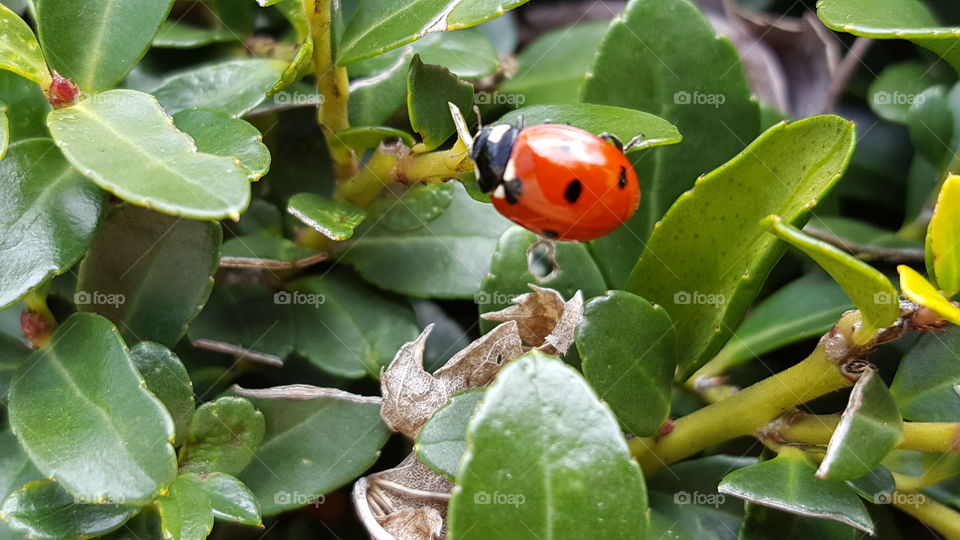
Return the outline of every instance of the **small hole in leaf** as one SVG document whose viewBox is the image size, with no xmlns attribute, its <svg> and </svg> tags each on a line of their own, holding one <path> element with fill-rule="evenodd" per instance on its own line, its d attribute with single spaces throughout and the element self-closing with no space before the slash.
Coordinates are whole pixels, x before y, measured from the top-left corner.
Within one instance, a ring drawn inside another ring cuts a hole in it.
<svg viewBox="0 0 960 540">
<path fill-rule="evenodd" d="M 531 274 L 538 283 L 546 283 L 556 278 L 559 271 L 560 270 L 556 260 L 555 242 L 547 239 L 540 238 L 532 244 L 527 250 L 528 269 Z"/>
</svg>

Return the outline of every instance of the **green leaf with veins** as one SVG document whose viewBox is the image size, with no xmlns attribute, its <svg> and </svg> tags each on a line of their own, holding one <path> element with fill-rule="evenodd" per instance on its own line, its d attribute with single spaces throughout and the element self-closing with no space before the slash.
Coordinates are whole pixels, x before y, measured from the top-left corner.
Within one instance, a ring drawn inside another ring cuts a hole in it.
<svg viewBox="0 0 960 540">
<path fill-rule="evenodd" d="M 74 106 L 51 111 L 47 121 L 54 139 L 69 161 L 81 172 L 101 187 L 122 199 L 169 214 L 197 219 L 218 219 L 238 216 L 250 203 L 250 189 L 247 173 L 230 158 L 198 152 L 193 139 L 175 128 L 171 119 L 152 96 L 132 90 L 114 90 L 99 94 Z"/>
<path fill-rule="evenodd" d="M 512 538 L 525 531 L 533 538 L 554 538 L 559 530 L 565 538 L 627 538 L 647 529 L 647 498 L 642 473 L 630 454 L 616 419 L 577 372 L 557 359 L 538 352 L 532 352 L 510 361 L 497 376 L 470 422 L 467 434 L 467 450 L 458 472 L 458 482 L 451 495 L 448 513 L 448 525 L 451 537 Z"/>
<path fill-rule="evenodd" d="M 313 193 L 299 193 L 289 199 L 287 211 L 302 222 L 321 233 L 328 238 L 337 241 L 342 241 L 348 239 L 352 236 L 355 229 L 366 217 L 367 213 L 364 209 L 356 206 L 346 201 L 330 199 Z"/>
<path fill-rule="evenodd" d="M 208 474 L 216 472 L 234 475 L 243 471 L 252 460 L 264 436 L 265 424 L 263 413 L 257 411 L 249 400 L 233 396 L 224 396 L 214 401 L 205 403 L 198 408 L 193 417 L 179 456 L 181 472 Z"/>
<path fill-rule="evenodd" d="M 671 389 L 677 362 L 674 326 L 664 309 L 628 292 L 612 290 L 605 295 L 595 298 L 584 306 L 583 319 L 576 331 L 576 345 L 581 359 L 584 376 L 602 400 L 609 405 L 628 432 L 643 437 L 654 435 L 667 419 L 671 408 Z"/>
<path fill-rule="evenodd" d="M 468 423 L 485 393 L 486 388 L 475 388 L 452 395 L 447 404 L 438 409 L 417 434 L 415 449 L 419 460 L 436 472 L 443 475 L 451 482 L 455 482 L 458 466 L 466 450 L 467 444 L 465 439 Z"/>
<path fill-rule="evenodd" d="M 78 501 L 78 497 L 67 491 L 54 480 L 48 479 L 30 482 L 11 494 L 3 503 L 0 511 L 11 528 L 26 534 L 28 538 L 38 539 L 85 538 L 99 536 L 118 528 L 140 510 L 140 506 L 113 504 L 97 504 L 92 502 Z"/>
<path fill-rule="evenodd" d="M 161 520 L 161 524 L 164 538 L 172 540 L 204 540 L 213 529 L 214 519 L 210 498 L 200 486 L 186 477 L 180 476 L 171 486 L 168 493 L 157 499 L 156 504 Z"/>
<path fill-rule="evenodd" d="M 625 289 L 665 308 L 677 326 L 677 334 L 685 337 L 679 343 L 681 376 L 687 376 L 716 353 L 738 325 L 770 270 L 785 248 L 759 221 L 771 214 L 778 214 L 787 223 L 802 225 L 815 205 L 829 190 L 843 172 L 851 156 L 854 144 L 854 124 L 836 116 L 817 116 L 791 123 L 783 123 L 771 128 L 731 161 L 697 181 L 694 189 L 680 197 L 655 230 L 627 282 Z"/>
<path fill-rule="evenodd" d="M 73 168 L 49 139 L 33 139 L 16 143 L 10 147 L 8 155 L 0 163 L 0 189 L 5 195 L 0 201 L 0 227 L 5 232 L 0 242 L 0 307 L 8 306 L 54 276 L 66 271 L 76 263 L 93 240 L 106 200 L 105 194 Z"/>
<path fill-rule="evenodd" d="M 736 51 L 728 40 L 720 37 L 694 4 L 687 0 L 635 0 L 627 5 L 626 11 L 613 21 L 603 39 L 581 94 L 581 101 L 636 109 L 661 117 L 676 126 L 685 139 L 681 145 L 636 155 L 633 160 L 642 189 L 640 208 L 624 226 L 605 237 L 589 244 L 612 288 L 622 288 L 634 263 L 640 256 L 655 225 L 680 195 L 692 187 L 697 178 L 732 158 L 757 136 L 760 128 L 759 108 L 751 93 Z"/>
<path fill-rule="evenodd" d="M 69 0 L 36 0 L 36 11 L 40 42 L 52 68 L 65 77 L 72 80 L 84 91 L 92 93 L 114 88 L 146 53 L 160 25 L 167 17 L 174 0 L 102 0 L 94 6 L 88 3 Z"/>
<path fill-rule="evenodd" d="M 232 116 L 240 116 L 252 110 L 264 100 L 269 92 L 281 78 L 287 66 L 285 61 L 257 58 L 243 58 L 194 68 L 171 75 L 150 92 L 160 103 L 168 114 L 174 114 L 188 108 L 198 108 L 216 111 Z"/>
<path fill-rule="evenodd" d="M 74 314 L 58 327 L 47 346 L 36 351 L 17 372 L 9 396 L 10 422 L 22 445 L 39 470 L 55 479 L 76 496 L 91 502 L 107 501 L 122 504 L 147 504 L 172 482 L 176 474 L 176 460 L 173 449 L 174 424 L 162 403 L 147 390 L 116 328 L 105 318 L 92 314 Z"/>
<path fill-rule="evenodd" d="M 155 341 L 169 347 L 175 346 L 209 296 L 219 261 L 219 250 L 222 234 L 219 223 L 187 220 L 168 216 L 130 205 L 123 205 L 113 209 L 80 266 L 76 298 L 79 310 L 99 313 L 115 322 L 128 342 L 133 343 L 143 340 Z"/>
<path fill-rule="evenodd" d="M 218 519 L 231 522 L 260 527 L 262 523 L 260 516 L 260 505 L 253 493 L 241 482 L 233 476 L 218 472 L 207 474 L 190 474 L 182 475 L 180 479 L 193 485 L 207 495 L 211 503 L 213 516 Z"/>
<path fill-rule="evenodd" d="M 443 66 L 424 64 L 416 54 L 411 61 L 407 84 L 407 106 L 412 128 L 421 135 L 423 151 L 434 150 L 455 132 L 455 126 L 446 103 L 452 103 L 462 110 L 468 110 L 472 102 L 474 90 L 472 85 L 460 80 Z"/>
<path fill-rule="evenodd" d="M 207 154 L 233 158 L 239 167 L 246 171 L 250 181 L 257 181 L 269 171 L 271 156 L 268 148 L 262 143 L 262 135 L 258 129 L 243 120 L 215 111 L 200 109 L 186 109 L 176 113 L 173 117 L 176 128 L 190 135 L 196 144 L 197 151 Z"/>
<path fill-rule="evenodd" d="M 176 354 L 160 344 L 151 342 L 142 342 L 129 349 L 134 364 L 146 383 L 147 388 L 163 403 L 174 422 L 177 444 L 185 436 L 194 411 L 193 386 L 185 367 Z"/>
<path fill-rule="evenodd" d="M 52 77 L 47 67 L 43 52 L 32 30 L 21 17 L 7 6 L 0 4 L 0 28 L 3 28 L 3 33 L 0 37 L 0 69 L 11 71 L 32 81 L 41 86 L 44 90 L 50 86 Z"/>
<path fill-rule="evenodd" d="M 960 328 L 951 326 L 941 333 L 933 333 L 921 336 L 912 346 L 900 362 L 890 390 L 904 418 L 919 422 L 960 422 L 960 393 L 956 392 L 960 385 L 960 364 L 956 358 L 956 351 L 960 350 Z"/>
</svg>

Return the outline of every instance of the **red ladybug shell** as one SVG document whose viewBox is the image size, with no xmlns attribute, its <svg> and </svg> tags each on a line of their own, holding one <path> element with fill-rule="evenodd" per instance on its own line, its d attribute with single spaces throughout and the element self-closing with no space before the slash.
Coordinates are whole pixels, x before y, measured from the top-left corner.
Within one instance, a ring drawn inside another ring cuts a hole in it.
<svg viewBox="0 0 960 540">
<path fill-rule="evenodd" d="M 512 221 L 544 237 L 566 241 L 587 241 L 606 235 L 628 220 L 637 209 L 640 198 L 639 184 L 633 167 L 622 151 L 613 144 L 579 128 L 558 124 L 541 124 L 522 129 L 517 136 L 504 172 L 502 185 L 493 192 L 492 201 L 498 211 Z"/>
</svg>

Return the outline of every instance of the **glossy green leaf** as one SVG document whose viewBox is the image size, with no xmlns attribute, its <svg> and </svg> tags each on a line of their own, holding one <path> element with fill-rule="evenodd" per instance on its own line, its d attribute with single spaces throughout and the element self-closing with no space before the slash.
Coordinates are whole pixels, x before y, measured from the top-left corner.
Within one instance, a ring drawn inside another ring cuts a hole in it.
<svg viewBox="0 0 960 540">
<path fill-rule="evenodd" d="M 679 343 L 679 366 L 688 372 L 700 366 L 721 347 L 739 323 L 771 268 L 785 248 L 758 222 L 771 213 L 779 214 L 787 223 L 802 225 L 815 204 L 837 180 L 849 161 L 854 143 L 854 128 L 850 122 L 835 116 L 818 116 L 772 127 L 734 159 L 698 181 L 694 189 L 680 198 L 667 214 L 648 242 L 644 254 L 635 266 L 625 289 L 665 308 L 677 326 L 677 334 L 684 337 Z"/>
<path fill-rule="evenodd" d="M 575 103 L 579 101 L 581 88 L 593 63 L 597 51 L 610 21 L 590 21 L 554 30 L 540 36 L 517 55 L 517 73 L 505 81 L 491 98 L 493 102 L 502 101 L 509 105 L 528 106 L 544 104 Z"/>
<path fill-rule="evenodd" d="M 848 404 L 830 441 L 826 454 L 817 473 L 817 477 L 834 480 L 853 480 L 867 474 L 874 469 L 901 440 L 903 427 L 901 418 L 894 399 L 882 379 L 870 368 L 861 374 L 851 393 Z"/>
<path fill-rule="evenodd" d="M 179 454 L 181 472 L 208 474 L 218 472 L 233 475 L 240 474 L 252 460 L 264 436 L 265 422 L 263 414 L 256 410 L 249 400 L 233 396 L 224 396 L 214 401 L 208 402 L 198 407 L 193 417 L 185 440 Z"/>
<path fill-rule="evenodd" d="M 448 108 L 444 110 L 444 104 L 452 103 L 462 110 L 468 110 L 472 103 L 474 89 L 472 85 L 460 80 L 443 66 L 423 63 L 417 54 L 411 61 L 407 84 L 407 104 L 411 127 L 422 136 L 423 152 L 435 149 L 454 133 L 455 127 Z"/>
<path fill-rule="evenodd" d="M 867 103 L 876 114 L 886 120 L 906 124 L 910 115 L 910 110 L 914 104 L 921 105 L 924 99 L 922 93 L 928 88 L 939 82 L 932 74 L 929 68 L 917 62 L 906 62 L 888 66 L 873 82 L 869 89 Z"/>
<path fill-rule="evenodd" d="M 603 294 L 607 289 L 600 270 L 583 243 L 561 242 L 554 244 L 555 251 L 554 262 L 549 261 L 546 251 L 535 250 L 532 273 L 527 251 L 537 238 L 533 233 L 517 226 L 510 226 L 500 238 L 490 264 L 490 271 L 484 279 L 480 290 L 473 296 L 481 314 L 501 310 L 511 305 L 513 299 L 530 292 L 529 283 L 556 290 L 565 298 L 571 298 L 579 289 L 587 299 Z M 480 324 L 481 331 L 487 332 L 498 323 L 481 319 Z"/>
<path fill-rule="evenodd" d="M 898 292 L 886 276 L 874 268 L 851 255 L 823 241 L 812 238 L 791 225 L 784 223 L 779 216 L 774 215 L 764 219 L 763 223 L 771 228 L 773 233 L 783 240 L 807 254 L 831 276 L 845 291 L 861 313 L 862 322 L 856 333 L 863 342 L 871 338 L 877 330 L 888 327 L 899 318 L 900 312 Z"/>
<path fill-rule="evenodd" d="M 960 176 L 951 174 L 946 178 L 941 187 L 928 229 L 928 260 L 932 261 L 933 268 L 928 268 L 929 273 L 936 276 L 936 284 L 948 299 L 960 291 Z"/>
<path fill-rule="evenodd" d="M 746 515 L 739 533 L 743 540 L 770 538 L 776 538 L 780 540 L 805 540 L 811 538 L 816 538 L 820 540 L 854 540 L 858 538 L 858 532 L 853 527 L 836 521 L 803 516 L 785 512 L 766 506 L 747 502 L 746 507 Z"/>
<path fill-rule="evenodd" d="M 353 480 L 374 463 L 390 433 L 380 419 L 380 398 L 367 398 L 337 390 L 294 385 L 263 390 L 234 390 L 252 401 L 265 414 L 267 427 L 266 435 L 252 463 L 239 477 L 256 495 L 261 504 L 263 515 L 267 516 L 312 503 L 319 497 Z"/>
<path fill-rule="evenodd" d="M 414 139 L 410 134 L 405 131 L 394 128 L 381 126 L 373 127 L 357 127 L 349 128 L 336 132 L 335 137 L 338 142 L 349 148 L 358 149 L 365 149 L 376 148 L 384 139 L 400 138 L 407 146 L 412 147 L 415 143 Z"/>
<path fill-rule="evenodd" d="M 873 523 L 865 507 L 853 490 L 841 482 L 820 479 L 815 476 L 816 469 L 801 450 L 786 445 L 776 458 L 736 470 L 725 476 L 718 488 L 720 492 L 744 499 L 751 502 L 804 516 L 837 520 L 873 535 Z"/>
<path fill-rule="evenodd" d="M 651 304 L 642 298 L 623 291 L 612 291 L 587 303 L 584 307 L 584 317 L 576 331 L 576 345 L 581 359 L 584 376 L 603 401 L 607 403 L 628 431 L 638 436 L 649 436 L 655 434 L 668 417 L 671 405 L 671 389 L 677 363 L 676 350 L 676 337 L 671 320 L 662 307 Z"/>
<path fill-rule="evenodd" d="M 918 305 L 926 307 L 932 310 L 948 321 L 960 325 L 960 309 L 943 297 L 936 287 L 913 269 L 903 264 L 897 267 L 900 277 L 900 287 L 903 295 Z"/>
<path fill-rule="evenodd" d="M 219 261 L 218 253 L 222 235 L 219 224 L 175 218 L 133 206 L 126 205 L 116 209 L 105 221 L 96 239 L 80 266 L 75 302 L 80 310 L 96 312 L 115 322 L 129 343 L 149 340 L 173 347 L 185 333 L 187 326 L 209 296 Z"/>
<path fill-rule="evenodd" d="M 900 362 L 896 375 L 891 385 L 890 390 L 903 417 L 909 420 L 927 422 L 960 422 L 960 395 L 957 391 L 960 386 L 960 364 L 956 358 L 956 351 L 960 350 L 960 328 L 951 326 L 941 333 L 931 333 L 921 336 L 914 344 Z"/>
<path fill-rule="evenodd" d="M 687 0 L 636 0 L 611 24 L 603 40 L 581 94 L 582 101 L 634 109 L 656 115 L 675 125 L 684 138 L 683 144 L 638 155 L 634 160 L 642 190 L 640 208 L 627 224 L 604 238 L 592 242 L 591 247 L 611 287 L 622 288 L 635 262 L 640 256 L 656 223 L 680 195 L 693 186 L 696 179 L 730 159 L 760 132 L 760 119 L 757 103 L 753 99 L 736 51 L 728 40 L 719 37 L 695 5 Z"/>
<path fill-rule="evenodd" d="M 109 534 L 102 537 L 105 540 L 163 540 L 163 534 L 161 520 L 159 512 L 154 504 L 143 508 L 138 514 L 129 520 L 120 528 Z"/>
<path fill-rule="evenodd" d="M 955 148 L 954 135 L 955 117 L 950 107 L 958 88 L 951 89 L 943 85 L 938 85 L 927 88 L 914 100 L 908 111 L 907 124 L 911 139 L 918 154 L 938 167 L 945 158 L 945 154 L 952 154 L 952 148 Z M 925 203 L 930 191 L 925 189 L 919 204 Z"/>
<path fill-rule="evenodd" d="M 262 286 L 242 283 L 228 283 L 221 281 L 216 284 L 206 305 L 188 329 L 188 336 L 195 346 L 231 351 L 242 357 L 272 365 L 282 365 L 283 361 L 293 349 L 296 338 L 294 320 L 288 304 L 281 301 L 291 297 L 282 293 L 277 293 Z"/>
<path fill-rule="evenodd" d="M 497 124 L 513 124 L 522 115 L 525 126 L 547 122 L 568 123 L 576 127 L 598 134 L 605 132 L 615 135 L 625 144 L 637 135 L 643 135 L 643 142 L 634 149 L 639 149 L 678 143 L 683 139 L 676 127 L 664 120 L 651 114 L 636 110 L 619 107 L 584 103 L 578 104 L 542 105 L 526 107 L 511 112 L 498 119 Z"/>
<path fill-rule="evenodd" d="M 197 484 L 184 477 L 179 477 L 171 486 L 168 493 L 158 499 L 156 503 L 161 519 L 163 535 L 165 539 L 174 540 L 204 540 L 213 528 L 214 518 L 210 499 L 204 490 Z"/>
<path fill-rule="evenodd" d="M 825 25 L 833 30 L 876 39 L 907 39 L 938 54 L 960 72 L 960 47 L 956 46 L 960 39 L 957 28 L 941 26 L 922 0 L 821 0 L 817 5 L 818 15 Z"/>
<path fill-rule="evenodd" d="M 448 523 L 451 538 L 501 538 L 514 537 L 555 538 L 557 534 L 571 538 L 629 538 L 647 529 L 647 496 L 641 471 L 632 459 L 615 418 L 575 370 L 556 359 L 535 351 L 513 360 L 503 368 L 471 420 L 467 435 L 468 445 L 449 504 Z"/>
<path fill-rule="evenodd" d="M 357 378 L 367 375 L 378 376 L 382 368 L 388 365 L 403 344 L 416 338 L 418 331 L 414 314 L 409 304 L 378 292 L 346 272 L 332 271 L 320 276 L 311 276 L 293 284 L 294 291 L 288 295 L 296 322 L 297 334 L 296 351 L 322 370 L 342 377 Z"/>
<path fill-rule="evenodd" d="M 314 47 L 312 38 L 307 38 L 299 47 L 291 60 L 282 73 L 279 79 L 271 89 L 267 92 L 267 96 L 273 96 L 282 91 L 289 86 L 299 81 L 311 73 L 314 68 L 312 62 Z"/>
<path fill-rule="evenodd" d="M 486 388 L 475 388 L 457 394 L 451 397 L 447 404 L 438 409 L 417 434 L 415 449 L 419 460 L 436 472 L 443 475 L 450 481 L 455 481 L 458 466 L 466 450 L 467 444 L 465 437 L 468 423 L 485 393 Z"/>
<path fill-rule="evenodd" d="M 241 168 L 245 170 L 249 179 L 255 182 L 269 171 L 271 159 L 269 149 L 263 144 L 261 132 L 249 123 L 220 112 L 200 109 L 185 109 L 172 116 L 176 127 L 187 134 L 196 142 L 197 151 L 208 154 L 233 158 Z"/>
<path fill-rule="evenodd" d="M 233 116 L 241 116 L 261 103 L 283 74 L 287 64 L 283 61 L 255 58 L 246 58 L 207 65 L 187 70 L 171 76 L 151 91 L 169 115 L 186 109 L 197 108 L 212 110 Z"/>
<path fill-rule="evenodd" d="M 167 116 L 153 97 L 133 90 L 114 90 L 96 95 L 74 106 L 52 111 L 47 120 L 57 145 L 72 164 L 101 187 L 125 200 L 170 214 L 200 219 L 217 219 L 238 216 L 250 203 L 250 188 L 246 172 L 234 163 L 234 159 L 197 152 L 193 139 L 174 128 L 172 119 Z M 133 176 L 129 171 L 139 171 Z"/>
<path fill-rule="evenodd" d="M 237 41 L 239 37 L 227 28 L 205 28 L 177 21 L 167 20 L 161 24 L 152 42 L 153 46 L 159 48 L 188 49 L 196 48 L 218 43 Z"/>
<path fill-rule="evenodd" d="M 210 500 L 214 517 L 226 521 L 255 526 L 262 526 L 259 503 L 251 491 L 236 478 L 230 475 L 218 472 L 204 475 L 194 474 L 181 475 L 180 480 L 191 483 L 205 493 Z"/>
<path fill-rule="evenodd" d="M 174 422 L 176 438 L 178 442 L 186 435 L 194 409 L 193 386 L 185 367 L 176 354 L 160 344 L 149 342 L 142 342 L 129 350 L 134 364 L 146 383 L 147 388 L 163 403 Z"/>
<path fill-rule="evenodd" d="M 14 492 L 4 501 L 0 511 L 11 528 L 25 533 L 29 538 L 57 540 L 63 538 L 92 537 L 107 533 L 119 527 L 141 509 L 137 506 L 114 504 L 96 504 L 80 500 L 52 480 L 41 480 L 28 483 L 20 489 Z"/>
<path fill-rule="evenodd" d="M 421 38 L 432 32 L 444 32 L 474 26 L 498 16 L 504 12 L 524 4 L 527 0 L 476 0 L 468 3 L 458 0 L 418 0 L 404 5 L 399 10 L 396 3 L 386 0 L 370 0 L 359 5 L 344 29 L 339 52 L 338 65 L 346 65 L 385 52 Z"/>
<path fill-rule="evenodd" d="M 65 77 L 77 83 L 83 91 L 98 92 L 115 87 L 145 54 L 158 29 L 170 11 L 174 0 L 103 0 L 93 10 L 88 3 L 69 0 L 36 0 L 36 7 L 40 41 L 51 67 Z"/>
<path fill-rule="evenodd" d="M 4 158 L 8 149 L 10 141 L 10 132 L 9 119 L 7 115 L 8 106 L 0 100 L 0 161 Z"/>
<path fill-rule="evenodd" d="M 173 450 L 174 423 L 162 404 L 145 387 L 116 328 L 107 319 L 91 314 L 74 314 L 54 332 L 49 346 L 35 352 L 17 373 L 9 397 L 11 425 L 34 464 L 45 474 L 56 478 L 65 488 L 86 501 L 105 501 L 126 504 L 147 503 L 172 481 L 176 473 L 176 461 Z"/>
<path fill-rule="evenodd" d="M 13 11 L 7 6 L 0 4 L 0 26 L 5 31 L 0 38 L 0 69 L 11 71 L 33 81 L 45 89 L 49 87 L 51 80 L 51 75 L 47 67 L 42 50 L 31 28 Z"/>
<path fill-rule="evenodd" d="M 326 237 L 336 241 L 346 240 L 352 236 L 355 229 L 366 218 L 366 211 L 346 201 L 330 199 L 313 193 L 300 193 L 292 197 L 288 203 L 287 211 L 305 224 L 322 233 Z"/>
<path fill-rule="evenodd" d="M 717 490 L 717 486 L 723 477 L 734 470 L 756 464 L 759 460 L 755 457 L 734 456 L 719 454 L 692 459 L 673 464 L 667 469 L 660 470 L 647 479 L 648 490 L 651 495 L 651 504 L 656 510 L 659 506 L 666 515 L 672 516 L 675 512 L 667 512 L 653 495 L 667 495 L 672 506 L 695 506 L 708 507 L 719 512 L 739 517 L 743 515 L 743 502 L 738 499 L 722 496 Z M 695 515 L 683 525 L 693 534 L 698 534 L 700 516 Z"/>
<path fill-rule="evenodd" d="M 439 217 L 451 206 L 455 189 L 453 181 L 437 184 L 421 184 L 412 186 L 407 189 L 398 197 L 391 193 L 385 194 L 371 202 L 367 208 L 368 212 L 379 225 L 392 231 L 401 232 L 415 231 L 424 227 L 430 222 Z"/>
<path fill-rule="evenodd" d="M 45 119 L 51 107 L 42 89 L 32 82 L 20 76 L 8 71 L 0 70 L 0 99 L 8 106 L 7 113 L 11 144 L 23 140 L 31 138 L 49 138 L 49 133 L 47 129 Z"/>
<path fill-rule="evenodd" d="M 14 434 L 7 427 L 0 432 L 0 504 L 13 492 L 28 482 L 42 479 L 43 475 L 35 468 L 21 448 Z M 13 540 L 22 538 L 22 534 L 11 529 L 7 518 L 0 522 L 0 538 L 7 540 Z M 0 507 L 0 512 L 4 511 Z"/>
<path fill-rule="evenodd" d="M 8 155 L 0 162 L 0 190 L 5 194 L 0 200 L 0 227 L 4 232 L 4 238 L 0 242 L 0 306 L 6 307 L 52 277 L 68 270 L 83 254 L 93 239 L 106 199 L 105 194 L 76 171 L 48 139 L 33 139 L 11 145 Z"/>
<path fill-rule="evenodd" d="M 733 366 L 801 340 L 820 336 L 827 332 L 844 312 L 855 308 L 849 298 L 834 280 L 822 272 L 813 272 L 787 284 L 755 306 L 724 347 L 717 353 L 715 362 L 722 365 Z"/>
<path fill-rule="evenodd" d="M 360 226 L 355 234 L 355 239 L 345 244 L 342 258 L 357 269 L 365 279 L 385 289 L 416 297 L 471 298 L 479 288 L 481 281 L 486 274 L 498 238 L 510 223 L 490 206 L 472 200 L 460 186 L 456 186 L 452 203 L 442 215 L 416 231 L 396 232 L 371 219 Z M 415 272 L 397 270 L 417 268 Z M 422 279 L 422 276 L 430 276 L 429 280 Z"/>
</svg>

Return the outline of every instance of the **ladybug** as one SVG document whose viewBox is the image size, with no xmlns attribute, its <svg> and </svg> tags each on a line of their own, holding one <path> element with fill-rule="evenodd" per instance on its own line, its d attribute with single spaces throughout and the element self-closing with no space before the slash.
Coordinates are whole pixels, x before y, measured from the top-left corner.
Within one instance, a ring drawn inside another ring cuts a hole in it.
<svg viewBox="0 0 960 540">
<path fill-rule="evenodd" d="M 608 134 L 595 135 L 582 129 L 564 124 L 548 123 L 524 127 L 520 118 L 515 125 L 503 124 L 482 127 L 472 142 L 471 157 L 475 163 L 478 185 L 483 192 L 492 194 L 491 199 L 495 208 L 508 219 L 545 238 L 566 241 L 583 241 L 595 239 L 610 233 L 629 219 L 637 209 L 640 198 L 639 183 L 631 163 L 625 155 L 625 148 L 616 137 Z M 637 145 L 640 136 L 629 142 L 626 148 Z"/>
</svg>

